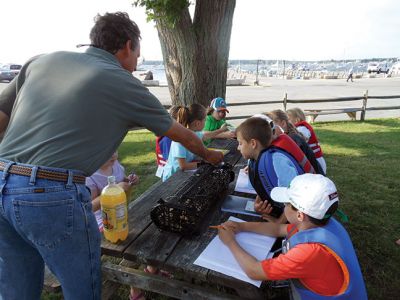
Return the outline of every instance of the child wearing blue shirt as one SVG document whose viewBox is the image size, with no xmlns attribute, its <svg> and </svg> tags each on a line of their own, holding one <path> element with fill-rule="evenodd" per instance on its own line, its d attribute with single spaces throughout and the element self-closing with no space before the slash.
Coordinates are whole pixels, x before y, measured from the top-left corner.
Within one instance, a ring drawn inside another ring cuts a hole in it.
<svg viewBox="0 0 400 300">
<path fill-rule="evenodd" d="M 193 104 L 188 107 L 180 107 L 177 114 L 177 122 L 190 129 L 195 132 L 200 139 L 205 140 L 213 138 L 223 132 L 228 130 L 226 124 L 217 130 L 209 132 L 203 132 L 206 116 L 206 108 L 199 104 Z M 167 163 L 163 168 L 162 180 L 165 181 L 171 176 L 179 170 L 183 171 L 196 169 L 199 161 L 195 161 L 195 155 L 179 143 L 172 141 Z"/>
</svg>

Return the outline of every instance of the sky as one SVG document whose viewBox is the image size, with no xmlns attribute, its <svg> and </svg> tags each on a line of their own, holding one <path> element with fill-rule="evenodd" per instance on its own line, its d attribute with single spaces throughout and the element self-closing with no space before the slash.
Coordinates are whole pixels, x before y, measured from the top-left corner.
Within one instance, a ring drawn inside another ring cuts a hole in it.
<svg viewBox="0 0 400 300">
<path fill-rule="evenodd" d="M 337 0 L 333 1 L 313 0 L 237 0 L 233 23 L 230 50 L 230 59 L 275 59 L 298 60 L 352 59 L 382 57 L 400 57 L 400 0 Z M 0 52 L 0 62 L 22 63 L 29 58 L 38 54 L 61 50 L 74 51 L 84 51 L 75 47 L 79 43 L 89 43 L 89 33 L 94 23 L 93 19 L 96 14 L 105 12 L 126 11 L 138 25 L 141 31 L 141 54 L 147 60 L 163 60 L 157 33 L 153 22 L 147 23 L 144 9 L 131 6 L 134 0 L 71 0 L 67 1 L 51 0 L 10 0 L 0 2 L 1 19 Z"/>
</svg>

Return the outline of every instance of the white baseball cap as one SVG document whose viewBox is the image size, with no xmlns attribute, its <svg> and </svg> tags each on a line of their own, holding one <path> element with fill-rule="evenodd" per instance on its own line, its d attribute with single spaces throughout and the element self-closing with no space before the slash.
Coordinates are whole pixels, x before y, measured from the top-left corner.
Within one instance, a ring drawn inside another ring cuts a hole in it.
<svg viewBox="0 0 400 300">
<path fill-rule="evenodd" d="M 264 114 L 261 114 L 257 113 L 259 114 L 255 114 L 250 118 L 259 118 L 263 119 L 269 123 L 273 122 L 272 121 L 272 119 L 268 117 L 268 116 Z"/>
<path fill-rule="evenodd" d="M 274 130 L 274 126 L 275 126 L 272 119 L 266 115 L 264 114 L 256 114 L 251 117 L 252 118 L 260 118 L 266 121 L 270 124 L 272 130 L 273 128 Z"/>
<path fill-rule="evenodd" d="M 328 178 L 318 174 L 307 174 L 296 176 L 291 182 L 288 188 L 284 187 L 277 187 L 272 189 L 271 193 L 271 197 L 274 201 L 284 203 L 291 203 L 295 208 L 309 216 L 320 220 L 324 219 L 326 213 L 333 203 L 340 201 L 335 184 Z"/>
</svg>

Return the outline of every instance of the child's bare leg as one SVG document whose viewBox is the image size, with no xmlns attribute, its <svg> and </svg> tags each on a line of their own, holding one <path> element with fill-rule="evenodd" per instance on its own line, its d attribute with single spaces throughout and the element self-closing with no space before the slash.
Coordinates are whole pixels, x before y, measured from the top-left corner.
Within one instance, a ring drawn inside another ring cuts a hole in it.
<svg viewBox="0 0 400 300">
<path fill-rule="evenodd" d="M 146 299 L 144 295 L 144 291 L 142 290 L 131 286 L 129 298 L 129 300 L 144 300 Z"/>
</svg>

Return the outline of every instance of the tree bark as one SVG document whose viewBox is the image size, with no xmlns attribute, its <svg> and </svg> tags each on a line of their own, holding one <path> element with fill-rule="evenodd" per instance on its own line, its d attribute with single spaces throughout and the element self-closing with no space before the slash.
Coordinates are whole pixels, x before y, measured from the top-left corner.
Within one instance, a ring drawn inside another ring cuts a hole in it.
<svg viewBox="0 0 400 300">
<path fill-rule="evenodd" d="M 165 20 L 157 20 L 156 25 L 160 40 L 165 66 L 166 76 L 173 105 L 189 105 L 193 103 L 198 103 L 208 106 L 211 100 L 216 97 L 225 97 L 226 90 L 227 68 L 228 64 L 232 23 L 236 0 L 197 0 L 193 21 L 187 9 L 183 10 L 181 17 L 173 28 L 167 25 Z"/>
</svg>

